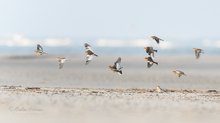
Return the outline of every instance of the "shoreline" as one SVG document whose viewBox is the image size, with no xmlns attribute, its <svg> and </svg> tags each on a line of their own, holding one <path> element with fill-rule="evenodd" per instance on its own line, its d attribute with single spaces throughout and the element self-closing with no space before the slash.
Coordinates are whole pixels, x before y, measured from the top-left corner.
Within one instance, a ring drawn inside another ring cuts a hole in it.
<svg viewBox="0 0 220 123">
<path fill-rule="evenodd" d="M 195 93 L 212 94 L 220 94 L 220 91 L 213 89 L 202 90 L 194 89 L 167 89 L 163 88 L 163 91 L 165 92 L 157 92 L 156 88 L 75 88 L 57 87 L 46 87 L 28 86 L 15 86 L 1 85 L 0 87 L 0 91 L 9 91 L 26 92 L 49 92 L 53 93 L 53 92 L 72 93 L 79 91 L 85 91 L 93 93 L 97 93 L 101 92 L 101 93 L 105 92 L 107 93 L 111 92 L 126 93 Z"/>
</svg>

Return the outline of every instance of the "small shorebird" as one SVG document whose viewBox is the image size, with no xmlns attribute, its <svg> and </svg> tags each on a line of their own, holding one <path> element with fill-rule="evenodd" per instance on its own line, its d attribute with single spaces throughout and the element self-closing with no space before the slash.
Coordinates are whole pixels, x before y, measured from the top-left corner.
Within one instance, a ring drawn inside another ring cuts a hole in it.
<svg viewBox="0 0 220 123">
<path fill-rule="evenodd" d="M 195 53 L 196 59 L 199 59 L 200 58 L 200 54 L 205 52 L 203 52 L 203 49 L 197 48 L 193 48 L 193 49 Z"/>
<path fill-rule="evenodd" d="M 158 62 L 156 62 L 151 58 L 153 57 L 146 57 L 144 58 L 148 63 L 147 67 L 150 68 L 153 64 L 157 64 L 158 66 Z"/>
<path fill-rule="evenodd" d="M 39 44 L 37 44 L 37 50 L 35 52 L 37 56 L 44 55 L 42 54 L 47 54 L 47 53 L 43 51 L 43 47 Z"/>
<path fill-rule="evenodd" d="M 179 77 L 182 77 L 180 76 L 185 75 L 186 77 L 186 74 L 182 71 L 178 70 L 174 70 L 173 73 Z"/>
<path fill-rule="evenodd" d="M 161 93 L 166 92 L 159 86 L 156 87 L 156 92 Z"/>
<path fill-rule="evenodd" d="M 94 53 L 91 47 L 88 43 L 85 43 L 84 46 L 85 46 L 86 60 L 86 65 L 90 63 L 89 62 L 93 59 L 93 56 L 96 56 L 97 58 L 98 55 Z"/>
<path fill-rule="evenodd" d="M 120 64 L 121 64 L 121 57 L 119 57 L 116 62 L 115 62 L 113 66 L 111 65 L 109 65 L 109 69 L 113 71 L 114 72 L 116 72 L 120 75 L 122 75 L 122 70 L 123 66 L 122 68 Z"/>
<path fill-rule="evenodd" d="M 64 65 L 64 63 L 69 59 L 67 59 L 64 57 L 57 57 L 57 59 L 59 63 L 59 69 L 62 69 Z"/>
<path fill-rule="evenodd" d="M 164 41 L 164 40 L 156 36 L 151 36 L 151 38 L 155 40 L 157 43 L 158 44 L 161 42 L 159 41 Z"/>
<path fill-rule="evenodd" d="M 158 51 L 152 48 L 154 47 L 151 47 L 147 46 L 149 47 L 144 47 L 144 48 L 146 52 L 147 53 L 149 53 L 147 54 L 151 56 L 151 54 L 154 58 L 154 52 L 156 52 Z"/>
</svg>

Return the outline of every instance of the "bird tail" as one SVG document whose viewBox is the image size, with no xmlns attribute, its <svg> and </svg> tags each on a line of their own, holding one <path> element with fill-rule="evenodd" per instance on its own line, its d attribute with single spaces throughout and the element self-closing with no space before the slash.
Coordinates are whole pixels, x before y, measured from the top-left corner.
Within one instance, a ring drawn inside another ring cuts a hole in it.
<svg viewBox="0 0 220 123">
<path fill-rule="evenodd" d="M 94 56 L 98 57 L 97 53 L 96 55 L 95 53 Z"/>
<path fill-rule="evenodd" d="M 157 52 L 157 50 L 153 50 L 156 52 Z"/>
<path fill-rule="evenodd" d="M 153 62 L 157 65 L 158 65 L 158 62 Z"/>
</svg>

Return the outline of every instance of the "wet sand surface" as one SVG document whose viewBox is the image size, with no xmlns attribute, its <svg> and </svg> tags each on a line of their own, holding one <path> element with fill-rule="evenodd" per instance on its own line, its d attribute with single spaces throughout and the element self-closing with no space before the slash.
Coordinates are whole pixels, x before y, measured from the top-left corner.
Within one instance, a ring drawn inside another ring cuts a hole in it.
<svg viewBox="0 0 220 123">
<path fill-rule="evenodd" d="M 40 57 L 30 56 L 16 56 L 0 57 L 0 75 L 0 85 L 14 85 L 29 86 L 52 87 L 92 88 L 150 88 L 154 87 L 158 85 L 165 88 L 188 89 L 215 89 L 220 90 L 220 74 L 220 58 L 217 56 L 203 56 L 198 60 L 195 59 L 194 55 L 190 56 L 156 56 L 154 60 L 159 62 L 159 66 L 153 66 L 151 69 L 147 68 L 147 64 L 144 60 L 144 56 L 121 56 L 122 58 L 123 75 L 119 76 L 108 69 L 108 65 L 113 64 L 117 58 L 117 56 L 101 56 L 93 59 L 93 60 L 89 65 L 85 65 L 85 60 L 84 56 L 75 55 L 65 56 L 71 59 L 71 61 L 67 61 L 63 69 L 59 70 L 57 61 L 55 57 L 58 56 L 64 56 L 62 55 L 57 55 L 55 56 Z M 176 77 L 171 71 L 176 69 L 182 70 L 188 75 L 180 78 Z"/>
<path fill-rule="evenodd" d="M 193 123 L 197 122 L 204 123 L 218 123 L 220 120 L 220 74 L 220 58 L 217 56 L 202 56 L 200 60 L 195 60 L 194 56 L 156 56 L 155 60 L 159 62 L 159 65 L 148 69 L 143 56 L 122 56 L 123 75 L 120 76 L 107 69 L 108 65 L 113 64 L 117 57 L 113 56 L 106 56 L 95 58 L 90 64 L 86 66 L 84 57 L 78 56 L 70 55 L 71 60 L 65 64 L 63 69 L 59 70 L 55 56 L 38 57 L 32 56 L 2 56 L 0 63 L 0 116 L 1 122 L 14 123 L 66 123 L 94 123 L 101 122 L 110 123 L 114 122 L 119 123 L 131 123 L 135 122 L 142 123 L 151 122 L 162 123 L 160 122 L 169 123 Z M 180 69 L 188 75 L 180 78 L 176 77 L 171 71 L 175 69 Z M 159 85 L 165 91 L 162 93 L 158 93 L 155 88 Z"/>
</svg>

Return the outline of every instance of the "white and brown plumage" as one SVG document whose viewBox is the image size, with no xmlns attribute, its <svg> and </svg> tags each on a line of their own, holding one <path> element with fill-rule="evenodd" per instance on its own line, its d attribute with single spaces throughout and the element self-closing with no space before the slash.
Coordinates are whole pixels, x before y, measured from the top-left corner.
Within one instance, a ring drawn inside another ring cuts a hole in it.
<svg viewBox="0 0 220 123">
<path fill-rule="evenodd" d="M 93 59 L 93 56 L 96 56 L 97 58 L 98 55 L 94 53 L 91 47 L 88 43 L 85 43 L 84 46 L 85 46 L 86 60 L 86 65 L 90 63 L 89 62 Z"/>
<path fill-rule="evenodd" d="M 147 46 L 149 47 L 144 47 L 145 50 L 147 54 L 154 57 L 154 52 L 156 52 L 158 51 L 152 48 L 154 47 L 151 47 Z"/>
<path fill-rule="evenodd" d="M 174 70 L 173 73 L 179 77 L 182 77 L 180 76 L 185 75 L 186 77 L 186 74 L 182 71 L 178 70 Z"/>
<path fill-rule="evenodd" d="M 205 53 L 203 51 L 203 49 L 197 48 L 193 48 L 196 58 L 197 59 L 199 59 L 201 54 L 201 53 Z"/>
<path fill-rule="evenodd" d="M 35 52 L 37 56 L 44 55 L 42 54 L 46 54 L 48 53 L 44 52 L 43 47 L 39 44 L 37 44 L 37 48 Z"/>
<path fill-rule="evenodd" d="M 59 63 L 59 69 L 62 69 L 64 65 L 64 63 L 68 60 L 64 57 L 57 57 L 57 59 Z"/>
<path fill-rule="evenodd" d="M 156 87 L 156 92 L 161 93 L 166 92 L 159 86 Z"/>
<path fill-rule="evenodd" d="M 159 41 L 164 41 L 164 40 L 156 36 L 151 36 L 151 38 L 155 40 L 157 43 L 158 44 L 161 42 Z"/>
<path fill-rule="evenodd" d="M 119 57 L 115 63 L 113 64 L 115 65 L 109 65 L 109 69 L 113 71 L 114 72 L 116 72 L 120 75 L 122 75 L 122 68 L 124 67 L 121 67 L 121 57 Z"/>
<path fill-rule="evenodd" d="M 158 65 L 158 62 L 156 62 L 151 58 L 153 57 L 145 57 L 144 59 L 146 60 L 148 64 L 147 65 L 147 66 L 149 69 L 152 65 L 153 67 L 153 63 L 154 64 Z"/>
</svg>

